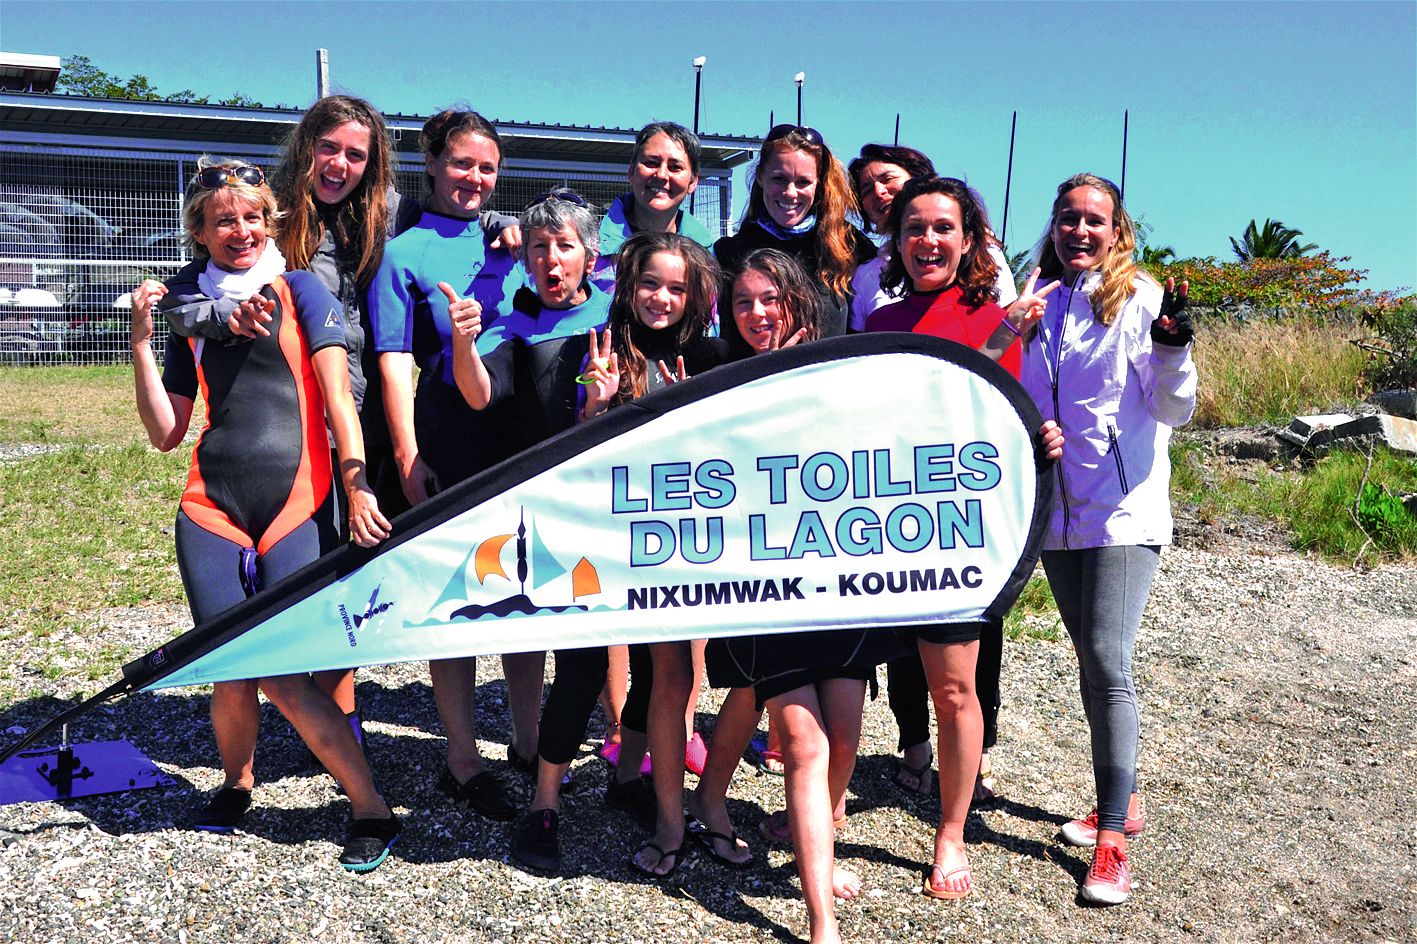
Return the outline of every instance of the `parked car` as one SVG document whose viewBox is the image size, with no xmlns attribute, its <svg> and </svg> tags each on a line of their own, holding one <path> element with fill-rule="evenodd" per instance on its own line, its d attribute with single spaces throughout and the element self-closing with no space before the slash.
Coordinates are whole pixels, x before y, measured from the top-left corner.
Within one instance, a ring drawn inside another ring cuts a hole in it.
<svg viewBox="0 0 1417 944">
<path fill-rule="evenodd" d="M 61 304 L 53 292 L 35 287 L 24 287 L 12 292 L 8 303 L 0 309 L 0 363 L 30 363 L 57 360 L 63 349 L 64 341 L 68 333 L 68 323 Z"/>
</svg>

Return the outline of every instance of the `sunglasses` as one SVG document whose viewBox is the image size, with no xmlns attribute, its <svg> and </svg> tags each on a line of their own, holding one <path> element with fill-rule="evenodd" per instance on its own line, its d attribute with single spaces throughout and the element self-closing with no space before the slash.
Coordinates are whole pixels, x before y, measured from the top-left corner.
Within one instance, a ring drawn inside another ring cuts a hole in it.
<svg viewBox="0 0 1417 944">
<path fill-rule="evenodd" d="M 1108 185 L 1120 196 L 1122 192 L 1121 188 L 1113 181 L 1105 177 L 1098 175 L 1098 178 Z"/>
<path fill-rule="evenodd" d="M 265 176 L 261 168 L 251 165 L 208 166 L 196 175 L 197 186 L 207 190 L 214 190 L 222 187 L 243 184 L 254 187 L 260 187 L 265 181 Z"/>
<path fill-rule="evenodd" d="M 550 199 L 554 199 L 577 206 L 584 209 L 589 209 L 590 205 L 585 199 L 571 189 L 556 189 L 537 196 L 527 203 L 523 210 L 529 209 Z"/>
<path fill-rule="evenodd" d="M 773 127 L 764 140 L 765 143 L 783 138 L 795 132 L 801 136 L 810 144 L 824 148 L 824 140 L 820 132 L 813 128 L 787 124 L 780 124 Z"/>
</svg>

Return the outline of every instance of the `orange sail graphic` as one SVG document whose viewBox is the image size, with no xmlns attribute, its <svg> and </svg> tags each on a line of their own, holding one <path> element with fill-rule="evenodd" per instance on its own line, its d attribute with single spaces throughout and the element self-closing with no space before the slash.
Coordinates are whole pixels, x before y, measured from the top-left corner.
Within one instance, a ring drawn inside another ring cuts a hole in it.
<svg viewBox="0 0 1417 944">
<path fill-rule="evenodd" d="M 575 566 L 572 571 L 572 587 L 573 599 L 577 599 L 583 596 L 599 594 L 601 589 L 596 569 L 584 556 Z"/>
<path fill-rule="evenodd" d="M 483 584 L 488 575 L 494 574 L 510 581 L 510 579 L 503 569 L 500 560 L 500 554 L 503 547 L 514 535 L 506 534 L 489 538 L 478 546 L 475 556 L 475 573 L 479 584 Z"/>
</svg>

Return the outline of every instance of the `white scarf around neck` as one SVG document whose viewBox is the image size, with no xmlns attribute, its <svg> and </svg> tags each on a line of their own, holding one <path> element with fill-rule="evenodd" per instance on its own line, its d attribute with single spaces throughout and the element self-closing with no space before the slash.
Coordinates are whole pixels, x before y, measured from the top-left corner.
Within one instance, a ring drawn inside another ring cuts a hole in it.
<svg viewBox="0 0 1417 944">
<path fill-rule="evenodd" d="M 286 271 L 286 261 L 273 239 L 267 238 L 260 257 L 253 266 L 245 270 L 234 272 L 219 268 L 210 260 L 198 277 L 198 285 L 204 295 L 215 300 L 230 298 L 241 301 L 251 297 Z"/>
</svg>

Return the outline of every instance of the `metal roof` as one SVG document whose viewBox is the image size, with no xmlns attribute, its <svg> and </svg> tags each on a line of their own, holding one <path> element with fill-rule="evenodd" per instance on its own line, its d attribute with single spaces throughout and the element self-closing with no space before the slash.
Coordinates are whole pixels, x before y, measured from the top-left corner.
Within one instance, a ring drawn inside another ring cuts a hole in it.
<svg viewBox="0 0 1417 944">
<path fill-rule="evenodd" d="M 57 56 L 4 52 L 0 52 L 0 89 L 10 89 L 18 91 L 50 92 L 55 88 L 61 67 L 61 60 Z"/>
<path fill-rule="evenodd" d="M 26 132 L 134 139 L 183 140 L 269 147 L 280 143 L 304 114 L 303 109 L 293 109 L 100 99 L 66 95 L 0 92 L 0 132 Z M 628 165 L 637 129 L 492 120 L 504 142 L 507 158 L 555 161 L 587 161 Z M 727 171 L 750 160 L 761 145 L 762 138 L 749 136 L 700 134 L 704 172 Z M 417 135 L 426 117 L 386 114 L 385 118 L 401 154 L 416 153 Z"/>
</svg>

